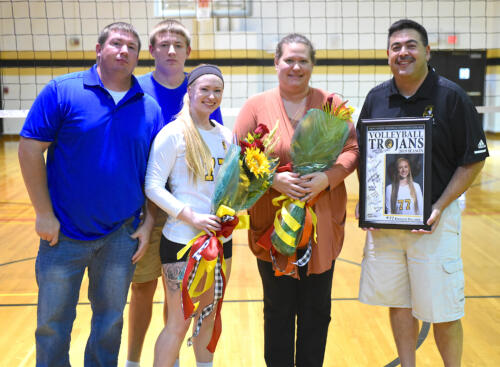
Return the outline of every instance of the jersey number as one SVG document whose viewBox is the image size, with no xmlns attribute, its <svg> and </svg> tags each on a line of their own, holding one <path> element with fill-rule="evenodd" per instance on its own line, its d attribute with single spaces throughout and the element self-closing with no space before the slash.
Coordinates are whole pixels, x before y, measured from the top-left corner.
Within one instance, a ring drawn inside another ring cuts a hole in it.
<svg viewBox="0 0 500 367">
<path fill-rule="evenodd" d="M 215 162 L 215 158 L 212 157 L 212 166 L 209 173 L 205 176 L 205 180 L 208 181 L 214 181 L 214 176 Z M 223 158 L 218 158 L 217 161 L 218 165 L 221 166 L 223 164 L 224 160 Z"/>
<path fill-rule="evenodd" d="M 406 210 L 410 210 L 411 201 L 410 199 L 406 199 L 404 200 L 399 200 L 397 201 L 398 205 L 398 210 L 401 211 L 402 211 L 405 203 L 406 203 Z"/>
</svg>

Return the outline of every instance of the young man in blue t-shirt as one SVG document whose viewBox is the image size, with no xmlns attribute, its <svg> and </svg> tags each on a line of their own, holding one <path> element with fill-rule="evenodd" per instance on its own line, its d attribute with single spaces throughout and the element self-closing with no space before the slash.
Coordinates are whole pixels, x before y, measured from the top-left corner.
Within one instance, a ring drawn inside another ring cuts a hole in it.
<svg viewBox="0 0 500 367">
<path fill-rule="evenodd" d="M 145 200 L 143 188 L 148 157 L 152 140 L 163 125 L 161 110 L 157 102 L 143 91 L 132 73 L 137 63 L 141 40 L 132 25 L 119 22 L 105 27 L 99 36 L 96 48 L 97 64 L 87 71 L 63 75 L 49 82 L 36 99 L 23 126 L 19 148 L 19 160 L 25 183 L 36 214 L 36 231 L 41 240 L 35 268 L 37 283 L 39 287 L 36 336 L 37 366 L 69 366 L 70 337 L 83 276 L 88 269 L 89 286 L 88 295 L 93 311 L 90 336 L 85 350 L 85 366 L 116 366 L 121 338 L 123 311 L 136 262 L 141 258 L 146 250 L 153 221 L 147 208 L 143 225 L 137 226 L 140 212 Z M 44 156 L 46 150 L 48 155 L 45 163 Z"/>
<path fill-rule="evenodd" d="M 175 20 L 167 19 L 157 24 L 150 34 L 150 41 L 149 50 L 155 61 L 155 70 L 145 75 L 138 77 L 139 82 L 144 91 L 153 97 L 161 106 L 164 120 L 166 124 L 174 120 L 183 105 L 183 99 L 187 91 L 187 75 L 184 71 L 185 62 L 191 52 L 189 31 L 183 24 Z M 155 227 L 151 236 L 151 243 L 146 254 L 137 265 L 132 283 L 129 316 L 128 350 L 126 367 L 138 367 L 146 333 L 151 320 L 153 299 L 157 286 L 158 279 L 161 275 L 161 263 L 159 253 L 159 246 L 162 228 L 166 220 L 165 214 L 158 209 Z M 222 124 L 222 117 L 219 107 L 209 117 Z M 167 317 L 167 305 L 165 299 L 164 306 L 164 321 Z"/>
</svg>

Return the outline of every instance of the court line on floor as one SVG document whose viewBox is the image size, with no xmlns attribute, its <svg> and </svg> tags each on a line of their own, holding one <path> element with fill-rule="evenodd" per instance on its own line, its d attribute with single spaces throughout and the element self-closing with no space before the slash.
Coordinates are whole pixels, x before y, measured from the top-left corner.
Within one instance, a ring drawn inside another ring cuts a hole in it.
<svg viewBox="0 0 500 367">
<path fill-rule="evenodd" d="M 484 180 L 486 181 L 481 181 L 471 185 L 469 188 L 485 185 L 498 182 L 499 180 L 500 182 L 500 178 L 493 178 L 495 179 Z"/>
<path fill-rule="evenodd" d="M 422 345 L 428 335 L 430 328 L 430 323 L 424 321 L 418 336 L 416 350 Z M 233 303 L 256 302 L 263 302 L 263 300 L 225 300 L 224 303 Z M 36 259 L 36 257 L 31 257 L 0 264 L 2 266 Z M 0 307 L 33 306 L 37 306 L 37 304 L 32 303 L 30 304 L 0 304 Z M 384 367 L 395 367 L 401 364 L 398 356 L 397 358 L 385 365 Z M 358 301 L 358 298 L 332 298 L 332 302 L 339 301 Z M 486 298 L 500 298 L 500 296 L 465 296 L 465 298 L 485 299 Z M 336 259 L 338 260 L 352 265 L 361 266 L 361 264 L 353 261 L 341 258 Z M 35 348 L 33 347 L 20 365 L 24 365 L 27 359 L 30 358 Z M 90 302 L 81 302 L 76 305 L 90 305 Z M 153 304 L 163 304 L 163 301 L 154 301 Z M 234 244 L 238 246 L 246 246 L 246 244 Z M 496 180 L 491 180 L 490 182 L 498 181 Z"/>
<path fill-rule="evenodd" d="M 35 257 L 28 257 L 30 258 L 26 258 L 10 261 L 11 262 L 0 263 L 0 267 L 4 266 L 18 263 L 33 260 L 37 258 Z"/>
<path fill-rule="evenodd" d="M 500 295 L 495 295 L 483 296 L 477 295 L 479 296 L 465 296 L 466 299 L 475 299 L 492 298 L 500 298 Z"/>
<path fill-rule="evenodd" d="M 421 329 L 418 336 L 416 350 L 422 345 L 428 335 L 430 328 L 430 323 L 423 321 Z M 225 300 L 224 303 L 232 303 L 255 302 L 263 302 L 263 300 Z M 385 367 L 395 367 L 400 365 L 400 361 L 399 356 L 384 366 Z M 332 301 L 358 301 L 358 298 L 332 298 Z M 500 298 L 500 294 L 499 296 L 467 296 L 464 298 Z M 90 305 L 90 302 L 81 302 L 83 303 L 78 303 L 78 305 Z M 159 304 L 163 305 L 163 301 L 154 301 L 153 304 Z M 25 304 L 24 306 L 36 306 L 36 304 Z M 0 307 L 10 306 L 8 305 L 0 304 Z M 23 306 L 22 303 L 17 306 Z M 129 302 L 126 303 L 129 304 Z"/>
<path fill-rule="evenodd" d="M 421 345 L 422 345 L 428 334 L 430 329 L 430 323 L 426 322 L 423 322 L 422 325 L 421 329 L 419 333 L 417 341 L 416 350 L 418 350 Z M 394 367 L 400 365 L 400 361 L 399 356 L 392 361 L 383 367 Z"/>
<path fill-rule="evenodd" d="M 36 346 L 36 344 L 34 344 L 29 351 L 25 356 L 18 366 L 19 367 L 24 367 L 30 361 L 31 361 L 32 356 L 35 352 Z"/>
<path fill-rule="evenodd" d="M 38 292 L 29 292 L 25 293 L 0 293 L 0 297 L 29 297 L 38 296 Z"/>
<path fill-rule="evenodd" d="M 234 300 L 228 299 L 230 300 L 224 300 L 224 303 L 261 303 L 264 301 L 261 299 L 250 299 L 246 300 L 242 299 L 232 299 Z M 5 304 L 0 303 L 0 307 L 36 307 L 38 303 L 23 303 L 9 304 L 5 303 Z M 500 295 L 488 295 L 486 296 L 465 296 L 466 299 L 499 299 Z M 344 301 L 358 301 L 358 297 L 341 297 L 337 298 L 335 297 L 331 299 L 333 302 Z M 81 306 L 90 306 L 90 302 L 80 302 L 76 305 Z M 162 305 L 164 301 L 153 301 L 153 304 Z M 2 295 L 0 292 L 0 298 Z M 129 302 L 126 303 L 129 304 Z"/>
<path fill-rule="evenodd" d="M 33 205 L 29 202 L 25 202 L 7 201 L 0 201 L 0 205 L 18 205 L 27 206 L 31 206 Z"/>
<path fill-rule="evenodd" d="M 11 262 L 0 263 L 0 267 L 2 266 L 9 265 L 22 262 L 36 259 L 36 257 L 28 257 L 30 258 L 26 258 L 10 261 Z M 354 265 L 361 266 L 361 264 L 353 261 L 341 258 L 338 258 L 337 261 L 340 261 L 345 262 Z M 235 246 L 248 246 L 245 244 L 232 244 Z"/>
<path fill-rule="evenodd" d="M 19 223 L 35 222 L 36 219 L 34 218 L 0 218 L 0 222 L 21 222 Z"/>
<path fill-rule="evenodd" d="M 351 265 L 355 265 L 360 267 L 361 265 L 362 264 L 353 261 L 341 258 L 337 258 L 336 261 L 339 261 L 351 264 Z"/>
</svg>

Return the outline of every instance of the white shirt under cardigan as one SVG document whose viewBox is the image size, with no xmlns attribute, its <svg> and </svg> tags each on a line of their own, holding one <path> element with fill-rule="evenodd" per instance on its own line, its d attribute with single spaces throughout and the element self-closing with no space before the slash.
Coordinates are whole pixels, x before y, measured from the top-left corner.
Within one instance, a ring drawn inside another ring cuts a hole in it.
<svg viewBox="0 0 500 367">
<path fill-rule="evenodd" d="M 210 213 L 211 198 L 215 188 L 215 178 L 223 162 L 227 150 L 232 140 L 232 134 L 229 129 L 217 123 L 211 130 L 197 129 L 210 150 L 214 167 L 213 172 L 208 172 L 204 180 L 194 184 L 187 167 L 185 157 L 184 123 L 178 118 L 164 127 L 158 134 L 153 143 L 150 154 L 145 181 L 145 190 L 147 197 L 168 214 L 168 218 L 163 228 L 163 235 L 172 242 L 186 244 L 201 231 L 176 218 L 178 214 L 187 206 L 191 207 L 194 212 L 205 214 Z M 168 190 L 164 187 L 168 180 Z"/>
</svg>

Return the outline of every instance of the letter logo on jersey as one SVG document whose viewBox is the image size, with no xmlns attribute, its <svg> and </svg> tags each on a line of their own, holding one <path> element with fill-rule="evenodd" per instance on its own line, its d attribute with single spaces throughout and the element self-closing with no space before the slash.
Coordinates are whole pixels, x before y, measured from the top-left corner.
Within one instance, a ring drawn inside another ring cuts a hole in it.
<svg viewBox="0 0 500 367">
<path fill-rule="evenodd" d="M 430 105 L 426 106 L 423 113 L 423 117 L 433 117 L 433 110 L 434 106 L 433 105 Z"/>
</svg>

